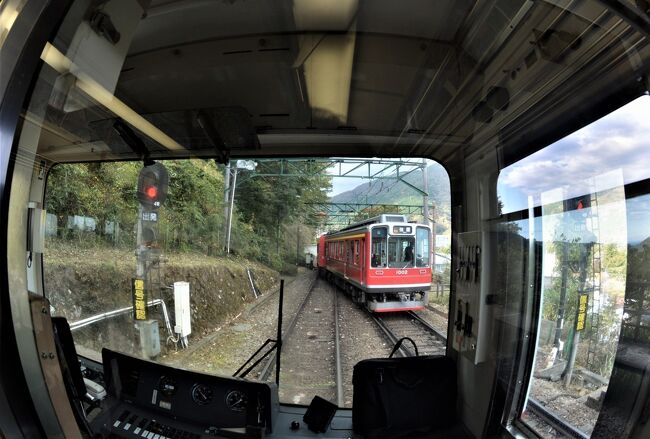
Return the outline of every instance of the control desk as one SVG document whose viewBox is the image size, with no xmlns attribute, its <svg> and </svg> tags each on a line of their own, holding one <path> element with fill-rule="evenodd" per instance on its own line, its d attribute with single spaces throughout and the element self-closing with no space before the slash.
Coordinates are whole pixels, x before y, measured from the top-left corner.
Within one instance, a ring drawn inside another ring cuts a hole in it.
<svg viewBox="0 0 650 439">
<path fill-rule="evenodd" d="M 90 426 L 96 437 L 108 438 L 143 439 L 205 439 L 217 437 L 246 439 L 251 438 L 353 438 L 351 410 L 339 410 L 326 433 L 317 434 L 308 430 L 302 419 L 305 412 L 306 407 L 279 406 L 277 386 L 273 383 L 267 383 L 205 374 L 171 367 L 105 349 L 102 351 L 103 367 L 103 379 L 108 395 L 101 403 L 99 414 L 91 417 Z"/>
<path fill-rule="evenodd" d="M 158 439 L 173 438 L 199 438 L 205 436 L 219 436 L 241 438 L 257 438 L 272 433 L 279 406 L 276 385 L 272 383 L 265 383 L 211 375 L 174 368 L 104 349 L 102 355 L 104 370 L 104 378 L 108 396 L 102 403 L 101 413 L 90 423 L 94 433 L 106 437 Z"/>
</svg>

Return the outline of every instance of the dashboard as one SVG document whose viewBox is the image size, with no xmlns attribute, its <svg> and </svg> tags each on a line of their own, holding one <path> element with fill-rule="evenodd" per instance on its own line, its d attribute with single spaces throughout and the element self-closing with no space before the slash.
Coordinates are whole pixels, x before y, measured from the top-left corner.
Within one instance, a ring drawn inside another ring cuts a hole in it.
<svg viewBox="0 0 650 439">
<path fill-rule="evenodd" d="M 102 355 L 104 370 L 104 379 L 108 396 L 102 404 L 102 411 L 91 423 L 92 430 L 104 437 L 143 437 L 147 439 L 186 438 L 199 438 L 206 435 L 215 436 L 250 438 L 260 437 L 272 433 L 279 406 L 276 384 L 266 383 L 205 374 L 174 368 L 104 349 Z"/>
</svg>

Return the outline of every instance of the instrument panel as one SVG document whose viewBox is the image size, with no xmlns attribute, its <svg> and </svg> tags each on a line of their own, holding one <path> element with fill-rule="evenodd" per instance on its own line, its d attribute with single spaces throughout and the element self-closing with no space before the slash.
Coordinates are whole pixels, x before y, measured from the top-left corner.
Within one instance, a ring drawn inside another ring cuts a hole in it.
<svg viewBox="0 0 650 439">
<path fill-rule="evenodd" d="M 277 388 L 274 383 L 264 383 L 207 374 L 175 368 L 133 357 L 106 349 L 102 351 L 105 381 L 108 393 L 120 402 L 150 411 L 154 415 L 214 428 L 244 428 L 251 427 L 264 429 L 267 433 L 271 432 L 273 420 L 278 410 Z"/>
</svg>

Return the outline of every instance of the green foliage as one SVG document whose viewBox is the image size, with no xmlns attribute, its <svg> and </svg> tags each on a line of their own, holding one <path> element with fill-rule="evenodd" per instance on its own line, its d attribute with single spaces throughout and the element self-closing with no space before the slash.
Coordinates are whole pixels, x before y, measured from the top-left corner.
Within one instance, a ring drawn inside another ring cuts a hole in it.
<svg viewBox="0 0 650 439">
<path fill-rule="evenodd" d="M 77 215 L 95 218 L 97 226 L 95 232 L 97 237 L 104 236 L 107 221 L 119 222 L 124 230 L 132 229 L 136 219 L 131 213 L 138 207 L 134 196 L 138 167 L 135 163 L 112 163 L 108 164 L 92 163 L 89 164 L 60 165 L 54 167 L 49 174 L 47 184 L 46 209 L 57 216 L 58 224 L 58 237 L 79 237 L 80 232 L 66 228 L 68 215 Z"/>
<path fill-rule="evenodd" d="M 231 232 L 231 249 L 236 255 L 265 262 L 276 270 L 291 271 L 302 255 L 302 247 L 312 242 L 320 219 L 312 214 L 309 203 L 326 201 L 331 182 L 328 177 L 274 177 L 258 178 L 243 170 L 239 170 Z M 54 167 L 49 175 L 46 196 L 46 209 L 57 216 L 59 239 L 75 241 L 77 246 L 91 248 L 105 241 L 127 248 L 135 248 L 138 203 L 135 195 L 138 174 L 143 165 L 139 162 L 108 162 L 87 164 L 67 164 Z M 224 213 L 224 167 L 211 160 L 190 159 L 163 162 L 169 173 L 168 198 L 159 210 L 158 243 L 164 251 L 198 251 L 208 255 L 223 254 L 226 231 Z M 94 219 L 97 225 L 94 231 L 85 231 L 68 227 L 68 217 L 75 215 Z M 119 224 L 120 234 L 110 233 L 107 223 Z"/>
<path fill-rule="evenodd" d="M 302 258 L 302 247 L 311 243 L 321 220 L 311 208 L 311 203 L 327 202 L 327 193 L 331 187 L 331 178 L 324 176 L 311 176 L 307 171 L 302 176 L 299 168 L 308 164 L 296 163 L 293 172 L 301 176 L 272 176 L 258 177 L 249 171 L 239 170 L 236 198 L 236 206 L 242 222 L 248 225 L 253 234 L 241 233 L 259 246 L 259 254 L 257 258 L 277 270 L 286 272 L 288 268 L 286 264 L 294 264 Z M 280 172 L 280 163 L 264 162 L 265 173 Z M 244 244 L 239 238 L 232 241 L 242 252 L 249 243 Z"/>
</svg>

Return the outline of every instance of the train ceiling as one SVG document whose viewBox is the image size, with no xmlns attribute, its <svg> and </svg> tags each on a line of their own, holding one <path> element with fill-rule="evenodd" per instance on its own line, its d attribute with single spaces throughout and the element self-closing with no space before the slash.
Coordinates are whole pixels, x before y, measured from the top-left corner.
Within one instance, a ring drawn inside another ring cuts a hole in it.
<svg viewBox="0 0 650 439">
<path fill-rule="evenodd" d="M 94 58 L 103 52 L 84 51 L 79 39 L 80 28 L 63 26 L 54 48 L 42 57 L 53 69 L 48 76 L 56 91 L 45 90 L 46 108 L 38 153 L 53 161 L 68 161 L 136 158 L 141 154 L 113 128 L 118 117 L 126 121 L 154 157 L 216 156 L 224 160 L 229 156 L 427 156 L 449 165 L 456 159 L 492 148 L 506 149 L 506 155 L 523 148 L 529 153 L 571 125 L 574 129 L 589 122 L 592 107 L 623 91 L 627 95 L 640 94 L 650 58 L 645 30 L 650 29 L 650 20 L 629 4 L 624 9 L 638 21 L 633 26 L 595 1 L 534 1 L 403 0 L 342 1 L 314 0 L 273 1 L 262 0 L 180 1 L 137 2 L 130 21 L 114 13 L 115 27 L 123 37 L 118 43 L 107 37 L 92 36 L 118 55 L 114 77 Z M 102 11 L 111 18 L 112 11 L 124 10 L 125 0 L 106 1 Z M 95 83 L 119 99 L 120 106 L 97 97 Z M 27 123 L 40 124 L 39 111 L 31 109 L 26 114 Z"/>
</svg>

